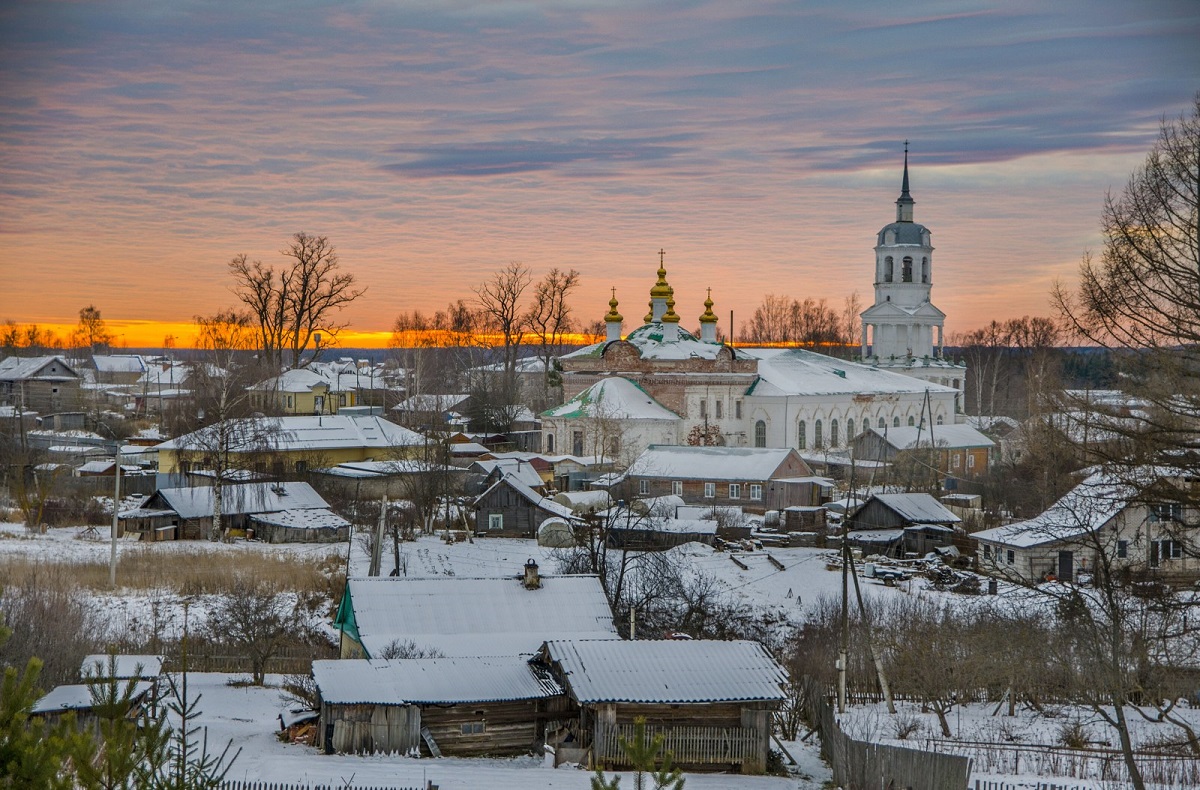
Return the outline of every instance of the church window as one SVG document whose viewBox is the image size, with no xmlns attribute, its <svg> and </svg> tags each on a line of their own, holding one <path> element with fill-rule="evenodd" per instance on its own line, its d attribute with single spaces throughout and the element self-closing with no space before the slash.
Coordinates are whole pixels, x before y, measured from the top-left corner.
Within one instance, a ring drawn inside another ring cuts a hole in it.
<svg viewBox="0 0 1200 790">
<path fill-rule="evenodd" d="M 909 256 L 903 257 L 902 270 L 902 281 L 908 283 L 913 282 L 913 259 Z"/>
<path fill-rule="evenodd" d="M 881 417 L 878 420 L 878 427 L 881 431 L 886 429 L 886 423 L 885 418 Z"/>
<path fill-rule="evenodd" d="M 908 418 L 907 423 L 908 427 L 914 427 L 915 425 L 915 419 L 911 414 Z"/>
<path fill-rule="evenodd" d="M 572 434 L 572 454 L 579 456 L 583 456 L 583 431 L 579 430 L 575 430 Z"/>
<path fill-rule="evenodd" d="M 814 422 L 814 448 L 819 449 L 823 448 L 823 428 L 822 421 L 819 419 Z"/>
<path fill-rule="evenodd" d="M 894 263 L 892 255 L 885 258 L 884 273 L 884 282 L 893 282 L 893 267 Z"/>
<path fill-rule="evenodd" d="M 764 420 L 759 420 L 755 423 L 754 434 L 755 447 L 766 447 L 766 425 Z"/>
<path fill-rule="evenodd" d="M 723 415 L 723 402 L 720 398 L 715 401 L 715 419 L 722 419 Z"/>
<path fill-rule="evenodd" d="M 899 416 L 895 416 L 893 420 L 893 427 L 900 427 L 900 420 Z"/>
<path fill-rule="evenodd" d="M 552 433 L 546 433 L 546 449 L 548 453 L 554 453 L 555 435 Z"/>
<path fill-rule="evenodd" d="M 922 272 L 921 283 L 929 283 L 929 261 L 928 257 L 922 257 Z"/>
<path fill-rule="evenodd" d="M 830 425 L 830 444 L 833 448 L 839 445 L 839 423 L 837 419 L 832 419 Z"/>
<path fill-rule="evenodd" d="M 855 422 L 852 418 L 847 420 L 846 430 L 847 438 L 847 442 L 850 442 L 854 436 Z"/>
<path fill-rule="evenodd" d="M 936 419 L 936 423 L 937 425 L 941 425 L 945 422 L 944 421 L 943 415 L 939 414 Z"/>
<path fill-rule="evenodd" d="M 807 435 L 806 420 L 799 420 L 797 428 L 797 449 L 803 450 L 807 448 Z"/>
<path fill-rule="evenodd" d="M 699 406 L 699 414 L 701 419 L 707 419 L 707 400 L 705 399 L 700 401 Z"/>
<path fill-rule="evenodd" d="M 735 403 L 735 418 L 740 420 L 742 417 L 742 401 L 738 399 Z"/>
</svg>

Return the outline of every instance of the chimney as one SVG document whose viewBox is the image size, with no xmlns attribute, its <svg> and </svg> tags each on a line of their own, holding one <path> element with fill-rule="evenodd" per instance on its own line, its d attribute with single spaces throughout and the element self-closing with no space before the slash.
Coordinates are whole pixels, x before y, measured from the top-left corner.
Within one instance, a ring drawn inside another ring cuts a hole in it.
<svg viewBox="0 0 1200 790">
<path fill-rule="evenodd" d="M 527 560 L 524 569 L 524 576 L 523 583 L 526 589 L 532 590 L 540 588 L 541 585 L 539 572 L 537 563 L 531 558 Z"/>
</svg>

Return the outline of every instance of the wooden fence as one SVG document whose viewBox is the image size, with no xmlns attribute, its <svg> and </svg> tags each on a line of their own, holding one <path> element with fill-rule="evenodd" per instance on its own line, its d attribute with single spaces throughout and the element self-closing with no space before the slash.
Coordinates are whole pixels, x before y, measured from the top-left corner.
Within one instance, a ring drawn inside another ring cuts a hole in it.
<svg viewBox="0 0 1200 790">
<path fill-rule="evenodd" d="M 650 740 L 661 734 L 664 738 L 663 750 L 671 752 L 673 761 L 676 765 L 718 765 L 757 764 L 761 762 L 760 754 L 762 734 L 753 728 L 736 727 L 730 728 L 695 726 L 667 726 L 645 725 L 645 737 Z M 598 733 L 594 746 L 597 763 L 617 768 L 628 766 L 628 757 L 620 745 L 620 738 L 630 741 L 634 739 L 634 725 L 625 724 L 603 729 Z"/>
<path fill-rule="evenodd" d="M 1036 780 L 1036 784 L 1019 783 L 1015 784 L 1001 781 L 990 781 L 976 779 L 973 786 L 973 790 L 1092 790 L 1092 785 L 1070 785 Z"/>
<path fill-rule="evenodd" d="M 805 710 L 808 721 L 816 726 L 820 737 L 822 755 L 831 765 L 834 782 L 847 790 L 875 790 L 881 787 L 921 787 L 930 790 L 961 790 L 968 787 L 972 763 L 968 757 L 858 741 L 845 734 L 835 720 L 832 708 L 818 683 L 806 676 L 800 681 L 804 689 Z"/>
<path fill-rule="evenodd" d="M 438 790 L 438 786 L 431 781 L 427 781 L 424 787 L 403 787 L 349 785 L 348 783 L 340 784 L 286 783 L 263 781 L 225 780 L 220 786 L 220 790 Z"/>
<path fill-rule="evenodd" d="M 188 659 L 188 670 L 192 672 L 249 673 L 253 670 L 250 656 L 237 653 L 235 648 L 219 645 L 203 645 L 189 652 Z M 281 648 L 277 655 L 267 660 L 265 669 L 268 674 L 300 674 L 307 675 L 311 672 L 312 660 L 336 658 L 336 652 L 331 648 L 302 646 Z M 170 672 L 180 671 L 180 656 L 168 652 L 165 657 L 164 670 Z"/>
<path fill-rule="evenodd" d="M 1032 774 L 1041 776 L 1098 780 L 1103 782 L 1128 783 L 1129 777 L 1123 754 L 1120 750 L 1098 748 L 1074 749 L 1053 745 L 950 741 L 939 739 L 927 739 L 922 743 L 926 749 L 944 754 L 954 754 L 971 758 L 977 772 L 995 774 Z M 1135 756 L 1145 782 L 1170 787 L 1200 787 L 1200 761 L 1193 756 L 1155 755 L 1142 753 Z"/>
</svg>

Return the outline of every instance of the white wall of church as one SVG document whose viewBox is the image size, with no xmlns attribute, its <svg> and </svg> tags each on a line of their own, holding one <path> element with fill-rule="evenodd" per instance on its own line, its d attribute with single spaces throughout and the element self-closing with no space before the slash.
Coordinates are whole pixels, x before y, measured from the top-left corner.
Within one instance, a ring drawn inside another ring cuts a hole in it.
<svg viewBox="0 0 1200 790">
<path fill-rule="evenodd" d="M 748 396 L 746 405 L 748 416 L 746 431 L 749 446 L 755 446 L 756 436 L 765 438 L 765 447 L 788 447 L 804 451 L 823 449 L 845 449 L 853 437 L 869 427 L 879 429 L 919 424 L 925 407 L 924 393 L 905 393 L 870 398 L 859 395 L 764 397 Z M 954 393 L 929 393 L 934 424 L 952 424 L 955 420 Z M 756 427 L 761 421 L 766 430 L 756 434 Z"/>
</svg>

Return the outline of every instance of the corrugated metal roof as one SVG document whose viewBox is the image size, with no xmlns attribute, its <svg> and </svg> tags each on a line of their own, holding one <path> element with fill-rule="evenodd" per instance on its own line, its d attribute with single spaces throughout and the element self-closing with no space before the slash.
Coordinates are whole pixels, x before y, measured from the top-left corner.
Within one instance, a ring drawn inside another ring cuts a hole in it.
<svg viewBox="0 0 1200 790">
<path fill-rule="evenodd" d="M 569 694 L 582 704 L 609 702 L 688 703 L 785 699 L 786 672 L 757 643 L 749 641 L 664 640 L 660 641 L 549 641 L 545 646 L 547 656 L 562 669 Z"/>
<path fill-rule="evenodd" d="M 22 358 L 13 356 L 0 361 L 0 380 L 13 381 L 29 379 L 63 380 L 80 377 L 62 356 L 46 356 Z M 60 367 L 64 370 L 48 373 L 44 373 L 42 369 L 56 362 L 56 367 Z"/>
<path fill-rule="evenodd" d="M 419 434 L 374 415 L 324 415 L 307 416 L 266 417 L 242 421 L 232 427 L 231 449 L 236 452 L 270 450 L 282 452 L 305 450 L 329 450 L 343 448 L 385 448 L 423 445 L 426 440 Z M 158 445 L 159 450 L 184 449 L 205 449 L 214 442 L 206 436 L 215 430 L 211 426 Z"/>
<path fill-rule="evenodd" d="M 222 486 L 222 510 L 225 515 L 279 512 L 285 510 L 320 508 L 328 509 L 329 505 L 307 483 L 297 482 L 267 483 L 226 484 Z M 159 489 L 158 493 L 181 518 L 190 519 L 211 516 L 213 512 L 214 489 L 210 486 Z"/>
<path fill-rule="evenodd" d="M 35 703 L 30 712 L 34 714 L 48 714 L 74 710 L 90 710 L 95 705 L 90 686 L 83 684 L 58 686 Z M 136 684 L 132 698 L 135 700 L 152 691 L 153 683 L 143 681 Z"/>
<path fill-rule="evenodd" d="M 959 523 L 961 519 L 930 495 L 925 493 L 898 493 L 896 494 L 877 494 L 873 498 L 890 508 L 907 521 L 922 524 L 946 524 Z"/>
<path fill-rule="evenodd" d="M 265 514 L 259 514 L 252 517 L 252 522 L 291 528 L 310 529 L 338 529 L 351 526 L 349 521 L 327 509 L 315 508 L 311 509 L 287 510 Z"/>
<path fill-rule="evenodd" d="M 312 671 L 323 702 L 337 704 L 369 703 L 395 705 L 408 704 L 447 704 L 537 699 L 560 695 L 564 691 L 543 669 L 531 666 L 526 657 L 464 657 L 390 660 L 314 660 Z"/>
<path fill-rule="evenodd" d="M 879 432 L 878 428 L 872 430 L 885 436 L 886 441 L 896 449 L 905 450 L 933 447 L 942 448 L 989 448 L 996 445 L 991 439 L 969 424 L 950 424 L 948 425 L 891 427 Z"/>
<path fill-rule="evenodd" d="M 597 576 L 541 576 L 542 588 L 528 591 L 518 577 L 498 578 L 437 577 L 433 578 L 391 577 L 351 578 L 347 583 L 360 640 L 370 655 L 376 655 L 394 641 L 413 642 L 420 648 L 432 648 L 448 656 L 514 655 L 531 652 L 548 639 L 618 639 L 609 606 Z"/>
<path fill-rule="evenodd" d="M 697 446 L 651 445 L 631 465 L 625 474 L 630 477 L 644 477 L 679 480 L 684 479 L 728 480 L 768 480 L 794 451 L 786 448 L 701 447 Z"/>
<path fill-rule="evenodd" d="M 82 662 L 80 672 L 82 679 L 91 677 L 125 679 L 136 677 L 149 679 L 158 677 L 161 673 L 164 660 L 163 656 L 155 655 L 115 655 L 114 671 L 110 671 L 110 656 L 106 654 L 94 654 L 86 657 Z"/>
</svg>

